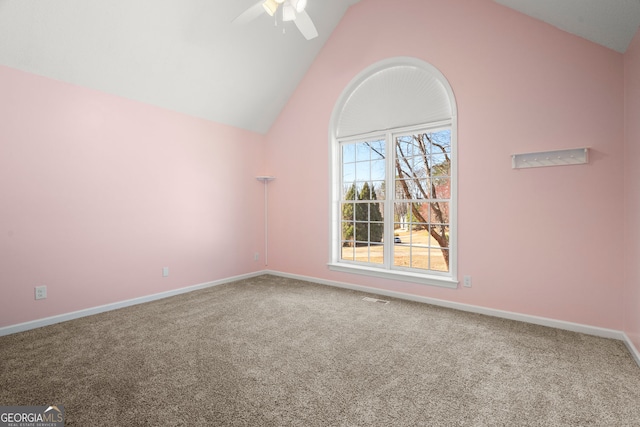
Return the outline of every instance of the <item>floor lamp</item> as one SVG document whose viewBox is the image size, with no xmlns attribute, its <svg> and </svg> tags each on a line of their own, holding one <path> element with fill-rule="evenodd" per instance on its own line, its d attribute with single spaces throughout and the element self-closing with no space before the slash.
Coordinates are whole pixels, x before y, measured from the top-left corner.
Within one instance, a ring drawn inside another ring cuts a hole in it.
<svg viewBox="0 0 640 427">
<path fill-rule="evenodd" d="M 263 182 L 264 186 L 264 235 L 265 243 L 264 252 L 265 266 L 269 265 L 268 264 L 268 190 L 267 190 L 269 182 L 275 179 L 274 177 L 270 176 L 258 176 L 256 180 Z"/>
</svg>

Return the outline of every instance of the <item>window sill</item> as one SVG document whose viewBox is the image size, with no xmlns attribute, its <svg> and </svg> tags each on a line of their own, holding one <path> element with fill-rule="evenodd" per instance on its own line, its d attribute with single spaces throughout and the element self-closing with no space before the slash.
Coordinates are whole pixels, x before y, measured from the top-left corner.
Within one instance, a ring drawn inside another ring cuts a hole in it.
<svg viewBox="0 0 640 427">
<path fill-rule="evenodd" d="M 457 289 L 459 282 L 453 278 L 407 272 L 403 271 L 390 270 L 359 266 L 343 263 L 329 263 L 328 266 L 330 270 L 334 271 L 371 276 L 387 279 L 441 287 L 453 289 Z"/>
</svg>

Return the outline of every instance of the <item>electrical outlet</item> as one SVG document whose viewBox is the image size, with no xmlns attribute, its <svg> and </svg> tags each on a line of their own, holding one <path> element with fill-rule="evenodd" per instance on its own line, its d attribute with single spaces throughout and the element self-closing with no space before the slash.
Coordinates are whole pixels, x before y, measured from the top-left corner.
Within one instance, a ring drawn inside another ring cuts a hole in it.
<svg viewBox="0 0 640 427">
<path fill-rule="evenodd" d="M 259 254 L 260 253 L 256 252 L 254 254 L 254 261 L 258 261 L 259 259 Z"/>
<path fill-rule="evenodd" d="M 464 287 L 466 287 L 470 288 L 472 285 L 472 280 L 471 276 L 464 276 L 464 284 L 463 282 Z"/>
<path fill-rule="evenodd" d="M 36 286 L 35 289 L 35 298 L 36 300 L 45 299 L 47 298 L 47 287 L 45 286 Z"/>
<path fill-rule="evenodd" d="M 169 275 L 169 267 L 163 267 L 162 272 L 162 277 L 168 277 Z"/>
</svg>

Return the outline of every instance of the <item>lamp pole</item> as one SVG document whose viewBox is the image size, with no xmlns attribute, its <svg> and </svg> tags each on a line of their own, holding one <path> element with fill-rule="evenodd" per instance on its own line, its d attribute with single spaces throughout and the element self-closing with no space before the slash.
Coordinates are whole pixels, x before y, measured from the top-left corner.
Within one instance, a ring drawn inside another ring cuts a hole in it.
<svg viewBox="0 0 640 427">
<path fill-rule="evenodd" d="M 264 252 L 265 266 L 269 265 L 268 264 L 268 192 L 267 188 L 269 182 L 275 179 L 274 177 L 270 176 L 258 176 L 256 180 L 263 182 L 264 186 L 264 235 L 265 243 Z"/>
</svg>

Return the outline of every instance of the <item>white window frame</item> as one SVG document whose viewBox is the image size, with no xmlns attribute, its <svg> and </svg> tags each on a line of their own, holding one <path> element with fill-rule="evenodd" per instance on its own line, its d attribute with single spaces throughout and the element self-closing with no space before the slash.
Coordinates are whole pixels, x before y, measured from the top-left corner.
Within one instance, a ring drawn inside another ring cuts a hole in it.
<svg viewBox="0 0 640 427">
<path fill-rule="evenodd" d="M 431 65 L 412 58 L 394 58 L 374 65 L 361 74 L 343 93 L 334 110 L 330 128 L 330 174 L 331 184 L 329 260 L 328 266 L 330 270 L 364 275 L 420 284 L 452 288 L 458 288 L 457 269 L 457 117 L 455 111 L 455 101 L 452 90 L 443 75 Z M 393 224 L 393 201 L 396 191 L 387 191 L 384 202 L 385 209 L 384 260 L 383 265 L 341 259 L 341 249 L 342 241 L 341 232 L 342 156 L 341 143 L 363 141 L 384 137 L 386 142 L 386 188 L 391 189 L 395 188 L 395 171 L 394 167 L 395 149 L 395 135 L 401 135 L 413 132 L 437 130 L 448 127 L 451 131 L 451 166 L 449 254 L 449 272 L 442 272 L 394 267 L 392 258 L 394 231 Z M 338 138 L 337 127 L 341 111 L 349 97 L 363 80 L 381 70 L 407 61 L 413 65 L 422 65 L 424 69 L 444 84 L 453 105 L 451 117 L 443 120 L 415 124 L 410 126 L 392 128 Z"/>
</svg>

